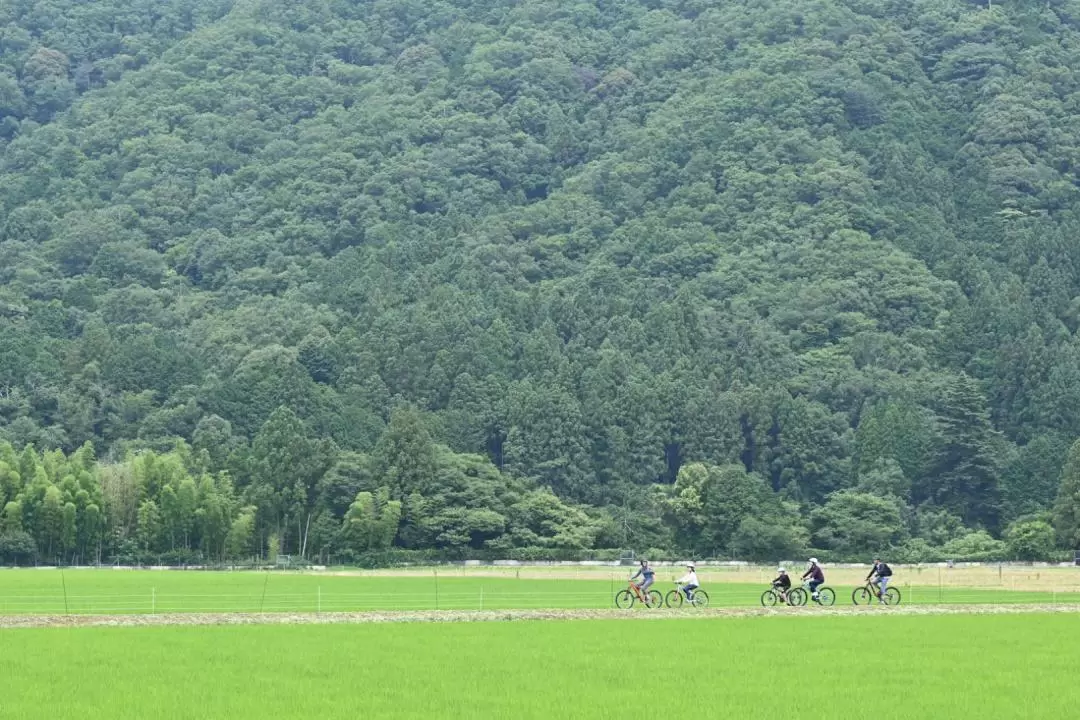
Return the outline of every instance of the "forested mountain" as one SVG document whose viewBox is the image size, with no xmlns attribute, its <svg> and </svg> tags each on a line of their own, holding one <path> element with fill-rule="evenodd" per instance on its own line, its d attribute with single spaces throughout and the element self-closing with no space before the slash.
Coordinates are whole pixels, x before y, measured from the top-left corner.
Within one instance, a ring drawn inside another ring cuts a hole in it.
<svg viewBox="0 0 1080 720">
<path fill-rule="evenodd" d="M 807 550 L 842 558 L 887 549 L 897 558 L 1047 556 L 1080 542 L 1080 448 L 1065 460 L 1080 431 L 1080 68 L 1080 0 L 818 0 L 327 0 L 11 1 L 0 8 L 0 438 L 0 559 L 223 558 L 271 552 L 344 557 L 395 547 L 445 555 L 568 555 L 595 548 L 775 559 Z"/>
</svg>

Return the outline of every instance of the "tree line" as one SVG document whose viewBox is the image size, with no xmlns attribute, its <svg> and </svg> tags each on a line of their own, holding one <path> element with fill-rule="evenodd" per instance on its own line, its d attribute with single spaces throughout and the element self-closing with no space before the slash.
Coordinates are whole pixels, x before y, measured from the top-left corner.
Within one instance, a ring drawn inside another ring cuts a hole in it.
<svg viewBox="0 0 1080 720">
<path fill-rule="evenodd" d="M 872 547 L 901 561 L 962 560 L 1046 560 L 1062 556 L 1055 549 L 1080 543 L 1080 440 L 1071 449 L 1050 523 L 1037 515 L 1010 523 L 1001 540 L 964 525 L 961 517 L 940 506 L 922 506 L 913 514 L 901 498 L 907 490 L 904 473 L 895 461 L 876 461 L 864 484 L 832 493 L 824 504 L 805 515 L 798 504 L 774 492 L 765 478 L 739 465 L 686 464 L 673 485 L 655 485 L 650 500 L 652 515 L 567 503 L 543 484 L 502 473 L 484 456 L 457 453 L 433 441 L 423 414 L 408 406 L 397 410 L 371 454 L 351 453 L 315 436 L 290 409 L 276 409 L 249 445 L 231 436 L 228 422 L 216 417 L 201 425 L 193 445 L 180 440 L 170 452 L 142 451 L 116 463 L 99 461 L 89 443 L 70 454 L 0 443 L 0 564 L 225 563 L 273 561 L 281 552 L 302 561 L 375 564 L 404 559 L 520 558 L 531 559 L 613 558 L 633 549 L 659 557 L 681 554 L 761 560 L 791 559 L 810 552 L 838 559 L 857 559 Z"/>
</svg>

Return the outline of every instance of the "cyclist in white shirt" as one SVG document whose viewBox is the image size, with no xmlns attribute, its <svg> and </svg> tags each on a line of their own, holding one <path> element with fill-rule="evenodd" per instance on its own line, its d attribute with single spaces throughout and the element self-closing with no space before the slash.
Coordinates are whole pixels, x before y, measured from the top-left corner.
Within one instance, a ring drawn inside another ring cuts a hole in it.
<svg viewBox="0 0 1080 720">
<path fill-rule="evenodd" d="M 699 587 L 699 582 L 696 574 L 695 565 L 692 563 L 687 563 L 687 573 L 677 581 L 686 597 L 688 601 L 693 599 L 693 591 Z"/>
</svg>

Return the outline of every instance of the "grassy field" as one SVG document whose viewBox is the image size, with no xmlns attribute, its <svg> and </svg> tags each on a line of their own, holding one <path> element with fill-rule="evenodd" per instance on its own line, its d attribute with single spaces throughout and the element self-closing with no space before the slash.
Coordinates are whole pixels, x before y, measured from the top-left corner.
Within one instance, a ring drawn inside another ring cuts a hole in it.
<svg viewBox="0 0 1080 720">
<path fill-rule="evenodd" d="M 507 572 L 498 575 L 479 571 L 419 571 L 391 573 L 272 573 L 234 572 L 118 571 L 107 570 L 16 570 L 0 571 L 0 615 L 85 613 L 258 612 L 325 612 L 371 610 L 611 608 L 614 593 L 626 586 L 626 573 L 598 572 L 561 578 L 526 572 L 519 578 Z M 912 584 L 901 574 L 896 585 L 904 594 L 904 604 L 1035 603 L 1080 603 L 1080 593 L 1075 590 L 1014 590 L 1007 587 L 963 587 Z M 703 582 L 716 607 L 756 607 L 768 580 L 750 583 L 748 574 L 710 577 L 706 573 Z M 837 593 L 837 605 L 850 604 L 853 585 L 829 582 Z M 673 584 L 662 580 L 655 585 L 665 593 Z"/>
<path fill-rule="evenodd" d="M 0 630 L 1 718 L 93 720 L 319 718 L 618 718 L 641 712 L 645 717 L 787 718 L 796 716 L 896 718 L 1063 718 L 1073 716 L 1080 696 L 1074 677 L 1080 661 L 1080 634 L 1075 615 L 784 617 L 708 620 L 532 622 L 342 626 L 282 626 Z"/>
</svg>

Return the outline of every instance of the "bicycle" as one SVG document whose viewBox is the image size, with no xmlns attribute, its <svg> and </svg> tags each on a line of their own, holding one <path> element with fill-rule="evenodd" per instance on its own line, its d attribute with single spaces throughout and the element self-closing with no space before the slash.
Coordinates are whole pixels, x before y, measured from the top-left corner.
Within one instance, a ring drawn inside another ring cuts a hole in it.
<svg viewBox="0 0 1080 720">
<path fill-rule="evenodd" d="M 660 592 L 654 589 L 649 589 L 647 597 L 635 583 L 629 582 L 627 588 L 616 593 L 615 598 L 615 605 L 620 609 L 629 609 L 633 607 L 636 602 L 640 602 L 649 608 L 658 608 L 663 606 L 663 597 Z"/>
<path fill-rule="evenodd" d="M 794 588 L 788 592 L 789 603 L 794 607 L 805 606 L 812 595 L 809 590 L 809 583 L 804 581 L 802 587 Z M 817 588 L 818 598 L 817 603 L 823 606 L 832 606 L 835 602 L 835 593 L 832 588 L 822 585 Z"/>
<path fill-rule="evenodd" d="M 855 605 L 866 604 L 868 605 L 875 599 L 881 600 L 885 605 L 899 605 L 901 601 L 901 592 L 896 588 L 891 586 L 887 588 L 883 598 L 875 582 L 867 581 L 866 585 L 855 589 L 852 594 L 852 600 Z"/>
<path fill-rule="evenodd" d="M 774 587 L 763 592 L 760 599 L 762 606 L 767 607 L 775 606 L 779 602 L 785 604 L 791 604 L 789 598 L 790 590 L 785 592 L 778 587 Z"/>
<path fill-rule="evenodd" d="M 709 597 L 707 593 L 699 588 L 692 591 L 692 597 L 687 598 L 680 585 L 676 582 L 676 588 L 668 592 L 665 599 L 665 603 L 668 608 L 681 608 L 684 603 L 684 600 L 692 606 L 703 608 L 707 607 L 709 603 Z"/>
</svg>

